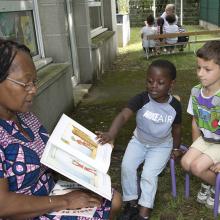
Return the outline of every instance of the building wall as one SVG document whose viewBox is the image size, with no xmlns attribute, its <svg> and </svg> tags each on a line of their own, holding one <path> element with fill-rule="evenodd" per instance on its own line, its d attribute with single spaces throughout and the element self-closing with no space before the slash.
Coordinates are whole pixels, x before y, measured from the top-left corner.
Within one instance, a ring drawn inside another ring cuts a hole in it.
<svg viewBox="0 0 220 220">
<path fill-rule="evenodd" d="M 35 99 L 33 107 L 33 111 L 41 120 L 44 125 L 47 129 L 50 134 L 60 117 L 63 113 L 67 113 L 72 111 L 74 107 L 72 86 L 71 81 L 71 73 L 69 64 L 53 63 L 38 71 L 38 76 L 40 83 L 37 95 Z"/>
<path fill-rule="evenodd" d="M 92 58 L 92 62 L 94 74 L 93 75 L 93 79 L 99 79 L 104 72 L 105 70 L 109 69 L 112 63 L 115 59 L 117 54 L 117 36 L 116 13 L 115 0 L 104 0 L 104 7 L 105 27 L 109 30 L 103 33 L 104 34 L 99 35 L 91 40 Z"/>
<path fill-rule="evenodd" d="M 112 63 L 113 59 L 115 59 L 117 51 L 116 25 L 116 17 L 115 4 L 115 0 L 104 0 L 103 5 L 105 26 L 108 30 L 113 32 L 112 36 L 105 41 L 105 32 L 97 37 L 103 42 L 101 48 L 99 43 L 94 46 L 94 42 L 92 42 L 90 31 L 89 13 L 88 0 L 73 0 L 73 10 L 76 34 L 77 49 L 79 62 L 80 72 L 80 83 L 91 83 L 96 77 L 96 76 L 100 75 L 100 71 L 102 72 Z M 105 65 L 101 65 L 101 70 L 100 67 L 100 61 L 97 57 L 97 53 L 101 54 L 100 55 L 101 63 L 105 63 Z M 107 54 L 111 57 L 107 57 L 103 54 Z M 97 42 L 96 38 L 93 41 Z M 99 51 L 98 53 L 96 50 L 97 48 Z M 110 47 L 106 46 L 110 44 Z M 111 48 L 111 50 L 108 49 Z"/>
<path fill-rule="evenodd" d="M 38 4 L 40 16 L 41 26 L 43 35 L 43 39 L 46 57 L 52 57 L 54 62 L 61 62 L 59 63 L 66 62 L 71 62 L 71 54 L 69 42 L 69 36 L 67 18 L 65 3 L 65 0 L 38 0 Z"/>
<path fill-rule="evenodd" d="M 38 71 L 40 82 L 39 88 L 33 110 L 39 117 L 50 133 L 52 131 L 62 113 L 68 113 L 74 110 L 74 108 L 72 76 L 74 76 L 75 65 L 77 65 L 79 73 L 78 83 L 93 83 L 111 64 L 116 57 L 117 47 L 116 33 L 115 0 L 104 0 L 104 7 L 105 25 L 111 33 L 108 38 L 105 37 L 105 33 L 98 35 L 102 42 L 93 40 L 93 44 L 90 33 L 90 20 L 89 15 L 88 0 L 71 0 L 74 26 L 75 48 L 75 52 L 74 56 L 77 56 L 77 63 L 74 63 L 73 56 L 71 49 L 71 44 L 67 13 L 66 0 L 38 0 L 39 12 L 46 58 L 47 57 L 52 57 L 53 63 L 43 68 Z"/>
<path fill-rule="evenodd" d="M 90 27 L 89 12 L 88 1 L 86 0 L 80 0 L 82 1 L 77 0 L 73 0 L 73 12 L 75 28 L 76 35 L 77 49 L 79 63 L 80 73 L 80 82 L 83 83 L 91 83 L 93 78 L 93 68 L 92 59 L 91 44 Z"/>
</svg>

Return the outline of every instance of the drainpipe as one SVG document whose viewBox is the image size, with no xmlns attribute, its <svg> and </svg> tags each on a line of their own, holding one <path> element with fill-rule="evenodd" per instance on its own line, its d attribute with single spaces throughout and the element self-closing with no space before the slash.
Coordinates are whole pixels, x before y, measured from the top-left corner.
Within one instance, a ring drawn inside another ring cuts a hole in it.
<svg viewBox="0 0 220 220">
<path fill-rule="evenodd" d="M 183 0 L 181 0 L 180 9 L 180 21 L 182 27 L 183 24 Z"/>
</svg>

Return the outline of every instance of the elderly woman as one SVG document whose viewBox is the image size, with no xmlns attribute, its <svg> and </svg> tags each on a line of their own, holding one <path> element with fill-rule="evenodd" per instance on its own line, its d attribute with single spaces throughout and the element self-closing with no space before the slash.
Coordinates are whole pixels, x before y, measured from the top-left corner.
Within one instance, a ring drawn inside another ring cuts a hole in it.
<svg viewBox="0 0 220 220">
<path fill-rule="evenodd" d="M 119 193 L 114 190 L 112 201 L 106 200 L 90 192 L 79 190 L 73 191 L 64 195 L 54 196 L 48 196 L 54 185 L 54 181 L 51 173 L 49 169 L 40 163 L 41 156 L 44 150 L 45 145 L 48 139 L 48 135 L 45 129 L 34 114 L 29 111 L 37 91 L 37 73 L 28 48 L 26 46 L 10 41 L 0 39 L 0 219 L 68 219 L 80 219 L 80 217 L 74 216 L 54 216 L 48 215 L 45 213 L 66 209 L 74 209 L 86 207 L 98 207 L 93 219 L 112 219 L 121 206 L 121 198 Z"/>
<path fill-rule="evenodd" d="M 169 15 L 173 15 L 175 16 L 175 20 L 174 24 L 177 25 L 178 23 L 178 17 L 175 13 L 175 5 L 173 4 L 167 4 L 165 8 L 165 10 L 161 16 L 164 20 L 164 28 L 167 26 L 169 26 L 169 24 L 167 20 L 166 21 L 166 16 Z"/>
</svg>

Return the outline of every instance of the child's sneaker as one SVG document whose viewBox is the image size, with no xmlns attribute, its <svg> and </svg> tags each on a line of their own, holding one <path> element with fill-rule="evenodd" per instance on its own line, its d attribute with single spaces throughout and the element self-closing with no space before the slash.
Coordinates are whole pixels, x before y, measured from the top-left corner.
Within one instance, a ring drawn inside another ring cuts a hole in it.
<svg viewBox="0 0 220 220">
<path fill-rule="evenodd" d="M 197 202 L 202 203 L 200 204 L 205 204 L 208 197 L 210 193 L 210 190 L 211 186 L 209 185 L 207 185 L 203 183 L 201 183 L 201 187 L 200 190 L 197 195 Z"/>
<path fill-rule="evenodd" d="M 134 216 L 129 220 L 148 220 L 151 218 L 147 217 L 144 217 L 138 214 Z"/>
<path fill-rule="evenodd" d="M 124 208 L 123 213 L 119 216 L 118 220 L 129 220 L 131 219 L 139 213 L 138 205 L 136 203 L 136 205 L 134 204 L 130 204 L 128 201 Z"/>
<path fill-rule="evenodd" d="M 205 204 L 206 207 L 209 208 L 213 209 L 214 205 L 215 194 L 215 190 L 214 187 L 211 187 L 210 192 Z"/>
</svg>

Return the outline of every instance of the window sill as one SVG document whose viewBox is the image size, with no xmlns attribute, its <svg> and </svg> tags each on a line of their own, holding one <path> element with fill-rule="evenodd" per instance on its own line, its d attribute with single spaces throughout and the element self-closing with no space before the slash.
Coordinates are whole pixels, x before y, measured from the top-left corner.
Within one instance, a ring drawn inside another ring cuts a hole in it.
<svg viewBox="0 0 220 220">
<path fill-rule="evenodd" d="M 92 49 L 95 49 L 101 47 L 108 39 L 112 37 L 115 33 L 114 31 L 105 31 L 105 32 L 93 38 L 92 39 L 92 46 L 91 44 Z"/>
<path fill-rule="evenodd" d="M 41 69 L 37 72 L 38 76 L 39 83 L 38 86 L 38 94 L 39 94 L 43 91 L 49 86 L 54 83 L 64 74 L 68 72 L 69 64 L 63 63 L 53 63 Z"/>
<path fill-rule="evenodd" d="M 98 28 L 92 31 L 91 32 L 91 38 L 94 38 L 99 35 L 107 31 L 109 29 L 105 28 Z"/>
<path fill-rule="evenodd" d="M 50 58 L 43 58 L 36 61 L 34 61 L 34 65 L 35 63 L 36 70 L 38 70 L 42 68 L 51 63 L 52 63 L 53 59 L 52 61 L 52 58 L 48 57 Z"/>
</svg>

